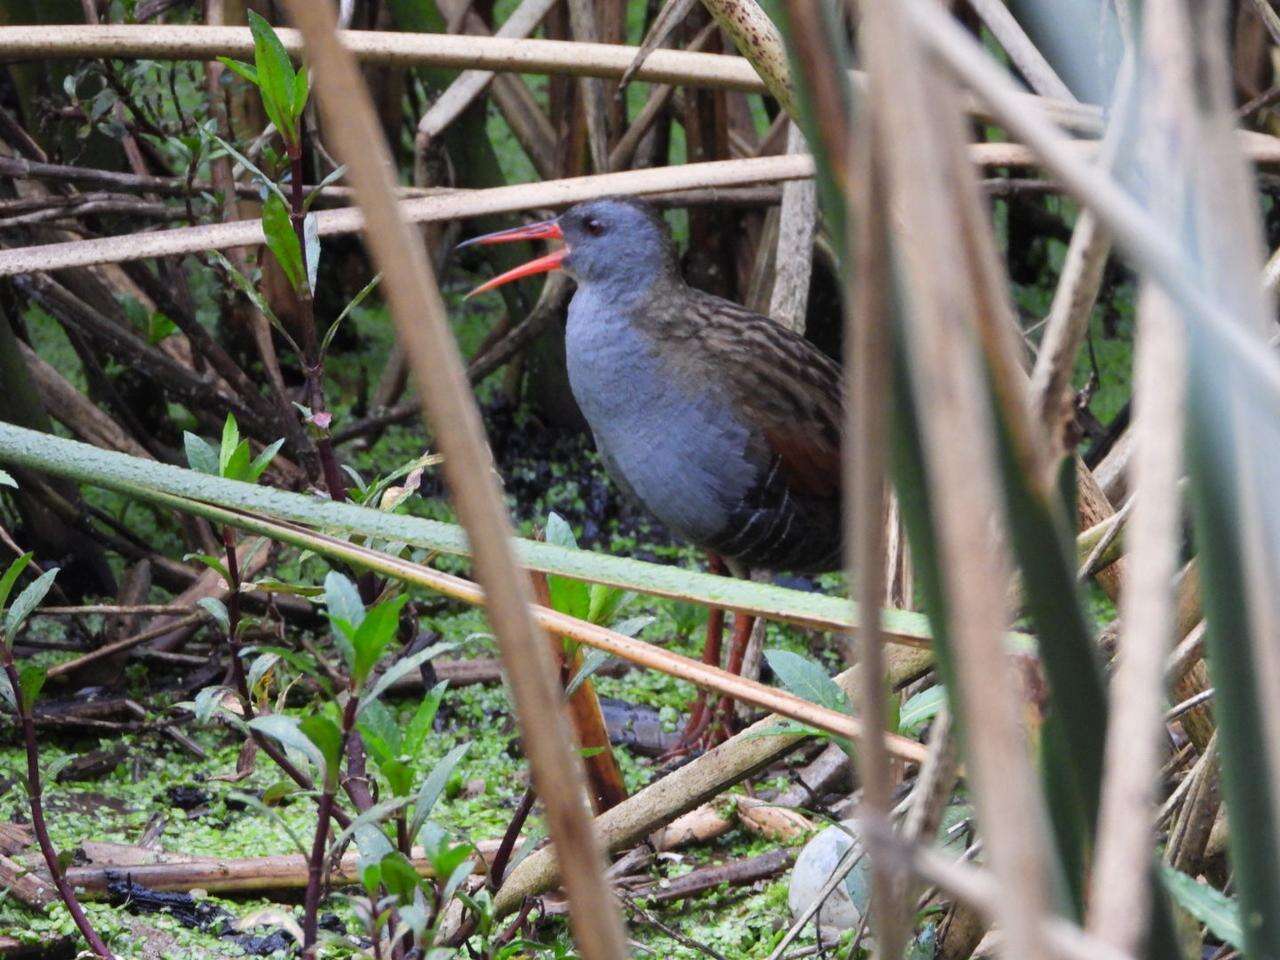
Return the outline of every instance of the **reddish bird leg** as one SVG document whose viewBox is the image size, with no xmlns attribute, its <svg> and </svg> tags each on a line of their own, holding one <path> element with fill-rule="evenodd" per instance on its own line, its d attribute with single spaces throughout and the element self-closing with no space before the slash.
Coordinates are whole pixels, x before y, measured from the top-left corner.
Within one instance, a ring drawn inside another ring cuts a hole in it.
<svg viewBox="0 0 1280 960">
<path fill-rule="evenodd" d="M 706 691 L 699 689 L 684 730 L 678 742 L 666 756 L 678 756 L 692 749 L 711 721 L 711 712 L 708 707 Z M 723 608 L 711 608 L 708 617 L 702 659 L 705 664 L 720 667 L 723 643 L 724 613 Z M 711 573 L 724 576 L 728 570 L 723 560 L 716 554 L 708 553 L 708 568 Z"/>
<path fill-rule="evenodd" d="M 746 653 L 756 619 L 754 616 L 738 612 L 734 618 L 734 629 L 728 662 L 726 668 L 729 673 L 736 675 L 741 673 Z M 734 702 L 730 696 L 721 696 L 712 715 L 720 718 L 725 735 L 729 732 L 732 723 Z"/>
</svg>

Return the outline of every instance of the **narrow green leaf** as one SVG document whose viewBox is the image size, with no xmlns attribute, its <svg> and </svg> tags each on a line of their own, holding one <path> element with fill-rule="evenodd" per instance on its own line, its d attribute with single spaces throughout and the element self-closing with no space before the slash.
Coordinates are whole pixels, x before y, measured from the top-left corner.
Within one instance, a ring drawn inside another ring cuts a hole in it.
<svg viewBox="0 0 1280 960">
<path fill-rule="evenodd" d="M 1244 932 L 1240 921 L 1239 908 L 1236 902 L 1208 884 L 1202 883 L 1168 865 L 1161 864 L 1160 875 L 1166 889 L 1181 906 L 1197 920 L 1204 924 L 1213 935 L 1223 942 L 1239 950 L 1245 950 Z"/>
<path fill-rule="evenodd" d="M 403 677 L 418 670 L 421 664 L 457 646 L 452 643 L 439 643 L 426 648 L 393 664 L 381 675 L 368 692 L 362 695 L 360 708 L 361 712 L 370 704 L 377 701 L 394 684 Z"/>
<path fill-rule="evenodd" d="M 30 552 L 21 555 L 11 563 L 0 578 L 0 613 L 4 610 L 13 587 L 21 574 L 31 562 L 34 555 Z"/>
<path fill-rule="evenodd" d="M 210 614 L 225 634 L 230 634 L 230 621 L 228 609 L 222 601 L 216 597 L 208 596 L 198 600 L 196 604 Z"/>
<path fill-rule="evenodd" d="M 402 594 L 392 599 L 378 604 L 370 610 L 351 638 L 354 653 L 352 669 L 353 677 L 357 684 L 363 684 L 386 649 L 395 638 L 399 627 L 400 613 L 408 599 L 407 595 Z"/>
<path fill-rule="evenodd" d="M 236 450 L 240 443 L 240 436 L 237 422 L 233 414 L 228 414 L 225 420 L 220 442 L 218 471 L 219 475 L 233 479 L 236 478 L 228 474 L 227 468 L 234 455 Z"/>
<path fill-rule="evenodd" d="M 268 116 L 288 143 L 295 143 L 297 139 L 296 115 L 293 110 L 295 94 L 295 72 L 292 61 L 270 23 L 251 9 L 248 14 L 249 23 L 255 43 L 255 64 L 259 81 L 258 85 Z"/>
<path fill-rule="evenodd" d="M 262 226 L 269 248 L 289 280 L 295 292 L 302 293 L 307 289 L 304 284 L 306 274 L 301 247 L 290 217 L 290 213 L 285 201 L 274 193 L 267 197 L 262 210 Z"/>
<path fill-rule="evenodd" d="M 259 81 L 257 71 L 255 67 L 249 64 L 234 60 L 225 56 L 219 56 L 217 60 L 234 73 L 253 85 L 255 88 L 259 86 Z"/>
<path fill-rule="evenodd" d="M 579 669 L 565 686 L 565 698 L 570 697 L 595 673 L 609 661 L 609 654 L 597 649 L 590 649 L 583 657 L 581 665 Z"/>
<path fill-rule="evenodd" d="M 4 624 L 4 632 L 10 639 L 14 638 L 29 615 L 44 599 L 51 588 L 58 573 L 58 568 L 51 568 L 42 574 L 25 588 L 15 599 L 6 614 Z"/>
<path fill-rule="evenodd" d="M 245 478 L 248 483 L 256 483 L 281 449 L 285 441 L 281 438 L 263 449 L 250 464 Z"/>
<path fill-rule="evenodd" d="M 409 831 L 410 837 L 416 837 L 422 828 L 439 798 L 444 791 L 453 772 L 470 748 L 471 744 L 467 742 L 453 748 L 433 769 L 424 781 L 416 799 L 413 816 Z"/>
<path fill-rule="evenodd" d="M 940 684 L 920 692 L 911 697 L 903 704 L 899 713 L 897 726 L 900 733 L 905 736 L 912 736 L 919 732 L 926 724 L 936 716 L 946 703 L 947 697 L 947 689 Z"/>
<path fill-rule="evenodd" d="M 206 554 L 191 553 L 183 556 L 184 561 L 197 560 L 205 566 L 218 572 L 229 587 L 231 584 L 231 578 L 228 570 L 222 558 Z"/>
<path fill-rule="evenodd" d="M 403 752 L 415 763 L 430 733 L 444 695 L 448 687 L 448 681 L 439 681 L 422 699 L 413 717 L 405 728 L 403 735 Z"/>
<path fill-rule="evenodd" d="M 7 472 L 3 470 L 0 470 L 0 486 L 4 486 L 16 489 L 18 488 L 18 484 L 14 478 Z"/>
<path fill-rule="evenodd" d="M 826 669 L 814 661 L 793 652 L 782 650 L 766 650 L 764 655 L 772 670 L 784 687 L 792 693 L 812 703 L 845 713 L 852 713 L 852 705 L 842 688 L 831 678 Z"/>
<path fill-rule="evenodd" d="M 248 726 L 252 729 L 276 740 L 287 750 L 295 751 L 308 759 L 318 772 L 321 780 L 327 780 L 328 772 L 325 755 L 317 746 L 300 728 L 297 719 L 281 714 L 271 714 L 257 717 L 249 721 Z"/>
<path fill-rule="evenodd" d="M 302 719 L 297 727 L 315 746 L 323 757 L 326 771 L 325 782 L 328 789 L 336 787 L 341 764 L 341 756 L 343 739 L 341 729 L 328 717 L 322 714 L 312 714 Z"/>
</svg>

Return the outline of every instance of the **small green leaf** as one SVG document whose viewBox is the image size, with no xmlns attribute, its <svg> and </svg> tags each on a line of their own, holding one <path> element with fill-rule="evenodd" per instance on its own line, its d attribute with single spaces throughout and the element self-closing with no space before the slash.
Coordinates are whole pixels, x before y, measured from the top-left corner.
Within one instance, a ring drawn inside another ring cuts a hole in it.
<svg viewBox="0 0 1280 960">
<path fill-rule="evenodd" d="M 301 247 L 286 204 L 280 197 L 273 193 L 267 197 L 262 210 L 262 227 L 269 248 L 284 272 L 295 292 L 301 294 L 308 288 L 304 287 L 306 274 Z"/>
<path fill-rule="evenodd" d="M 43 667 L 26 661 L 19 669 L 19 684 L 21 689 L 23 712 L 30 713 L 47 679 L 47 672 Z"/>
<path fill-rule="evenodd" d="M 6 672 L 0 671 L 0 701 L 3 701 L 9 709 L 16 712 L 18 709 L 18 703 L 17 696 L 11 685 L 10 681 Z"/>
<path fill-rule="evenodd" d="M 468 742 L 453 748 L 426 777 L 419 791 L 409 832 L 411 837 L 416 836 L 422 828 L 439 798 L 443 793 L 454 770 L 472 745 Z"/>
<path fill-rule="evenodd" d="M 765 657 L 774 673 L 785 688 L 793 694 L 818 705 L 845 713 L 852 713 L 852 706 L 847 695 L 822 666 L 815 661 L 789 651 L 781 650 L 770 650 L 765 652 Z"/>
<path fill-rule="evenodd" d="M 15 479 L 7 472 L 3 470 L 0 470 L 0 486 L 5 486 L 17 489 L 18 485 Z"/>
<path fill-rule="evenodd" d="M 33 553 L 29 552 L 17 557 L 0 578 L 0 613 L 4 610 L 13 587 L 20 575 L 33 559 Z"/>
<path fill-rule="evenodd" d="M 587 619 L 592 623 L 607 626 L 615 619 L 621 607 L 635 595 L 631 592 L 603 584 L 591 584 L 590 589 Z"/>
<path fill-rule="evenodd" d="M 295 119 L 301 116 L 305 108 L 309 95 L 309 74 L 308 69 L 304 64 L 297 71 L 294 77 L 293 98 L 291 106 L 292 114 Z"/>
<path fill-rule="evenodd" d="M 197 601 L 197 605 L 209 613 L 225 633 L 229 634 L 231 629 L 228 609 L 222 601 L 214 596 L 204 597 Z"/>
<path fill-rule="evenodd" d="M 396 662 L 381 675 L 371 689 L 362 696 L 360 710 L 364 710 L 366 706 L 376 701 L 395 683 L 402 677 L 418 670 L 422 663 L 435 657 L 446 651 L 454 649 L 456 645 L 451 643 L 443 643 L 433 645 Z"/>
<path fill-rule="evenodd" d="M 259 82 L 257 71 L 255 67 L 249 64 L 233 60 L 224 56 L 219 56 L 217 60 L 234 73 L 250 83 L 255 87 L 258 87 Z"/>
<path fill-rule="evenodd" d="M 220 444 L 218 474 L 224 477 L 228 475 L 228 467 L 240 443 L 240 436 L 237 422 L 233 414 L 228 414 L 225 421 Z"/>
<path fill-rule="evenodd" d="M 161 312 L 157 311 L 148 315 L 147 338 L 150 344 L 155 345 L 177 332 L 178 328 L 174 321 Z"/>
<path fill-rule="evenodd" d="M 184 445 L 187 458 L 190 468 L 201 473 L 216 476 L 220 475 L 218 453 L 203 439 L 190 432 L 184 432 Z"/>
<path fill-rule="evenodd" d="M 580 619 L 587 619 L 590 607 L 590 588 L 585 582 L 554 575 L 548 575 L 547 580 L 550 602 L 553 609 Z M 557 513 L 553 512 L 548 514 L 544 535 L 547 543 L 571 549 L 577 549 L 576 539 L 568 522 Z"/>
<path fill-rule="evenodd" d="M 57 567 L 46 571 L 24 589 L 13 602 L 6 615 L 4 623 L 4 634 L 11 639 L 15 637 L 24 622 L 30 614 L 44 599 L 51 588 L 58 573 Z"/>
<path fill-rule="evenodd" d="M 223 473 L 224 478 L 243 482 L 247 480 L 250 467 L 250 447 L 247 440 L 241 440 L 234 449 Z"/>
<path fill-rule="evenodd" d="M 272 714 L 253 718 L 248 724 L 251 729 L 276 740 L 285 748 L 300 753 L 309 760 L 319 773 L 322 779 L 327 780 L 328 771 L 324 754 L 309 737 L 302 732 L 296 719 L 282 714 Z"/>
<path fill-rule="evenodd" d="M 899 733 L 905 736 L 912 736 L 937 715 L 946 704 L 947 696 L 945 687 L 940 684 L 913 695 L 903 704 L 899 714 L 897 726 Z"/>
<path fill-rule="evenodd" d="M 403 594 L 392 599 L 378 604 L 370 610 L 351 638 L 353 651 L 352 674 L 357 685 L 363 684 L 386 649 L 395 638 L 399 627 L 400 612 L 409 598 Z"/>
<path fill-rule="evenodd" d="M 441 702 L 448 685 L 448 681 L 440 681 L 423 698 L 413 717 L 404 729 L 402 750 L 412 760 L 416 761 L 431 730 Z"/>
<path fill-rule="evenodd" d="M 565 687 L 565 698 L 570 697 L 596 672 L 608 662 L 610 656 L 603 651 L 596 649 L 591 649 L 584 655 L 581 666 Z"/>
<path fill-rule="evenodd" d="M 337 786 L 337 780 L 340 770 L 343 739 L 342 732 L 334 722 L 322 714 L 312 714 L 299 721 L 299 729 L 316 747 L 324 758 L 326 774 L 325 779 L 326 788 L 332 790 Z"/>
<path fill-rule="evenodd" d="M 380 866 L 382 880 L 387 889 L 403 903 L 412 903 L 414 892 L 417 888 L 420 879 L 411 862 L 398 850 L 382 858 Z"/>
<path fill-rule="evenodd" d="M 184 555 L 184 561 L 194 560 L 198 561 L 207 567 L 219 573 L 227 584 L 231 586 L 231 578 L 229 572 L 221 558 L 206 554 L 193 553 Z"/>
<path fill-rule="evenodd" d="M 1244 950 L 1244 934 L 1237 902 L 1207 884 L 1200 883 L 1190 876 L 1165 864 L 1160 864 L 1161 876 L 1164 886 L 1178 903 L 1197 920 L 1204 924 L 1218 939 L 1238 950 Z"/>
<path fill-rule="evenodd" d="M 250 464 L 245 478 L 248 482 L 256 484 L 284 444 L 285 439 L 281 438 L 263 449 L 259 454 Z"/>
<path fill-rule="evenodd" d="M 257 689 L 267 674 L 281 659 L 277 653 L 263 653 L 254 659 L 247 676 L 247 684 L 251 692 Z"/>
</svg>

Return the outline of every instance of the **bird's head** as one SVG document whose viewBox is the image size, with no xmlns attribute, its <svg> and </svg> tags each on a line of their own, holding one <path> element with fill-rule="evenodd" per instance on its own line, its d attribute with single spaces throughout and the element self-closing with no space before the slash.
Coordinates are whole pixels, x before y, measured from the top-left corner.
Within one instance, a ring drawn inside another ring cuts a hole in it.
<svg viewBox="0 0 1280 960">
<path fill-rule="evenodd" d="M 675 276 L 676 256 L 668 227 L 656 210 L 645 202 L 629 198 L 605 198 L 577 204 L 555 218 L 470 239 L 459 246 L 480 245 L 532 239 L 557 239 L 565 241 L 563 247 L 500 275 L 473 290 L 468 297 L 525 277 L 562 268 L 580 284 L 620 285 L 633 290 L 647 285 L 655 279 Z"/>
</svg>

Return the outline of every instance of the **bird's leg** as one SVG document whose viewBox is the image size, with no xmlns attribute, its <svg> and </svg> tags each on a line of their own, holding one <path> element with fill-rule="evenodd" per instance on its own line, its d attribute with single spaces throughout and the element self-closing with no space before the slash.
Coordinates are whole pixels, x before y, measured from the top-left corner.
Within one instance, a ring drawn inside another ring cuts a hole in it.
<svg viewBox="0 0 1280 960">
<path fill-rule="evenodd" d="M 699 689 L 684 730 L 675 747 L 670 751 L 670 755 L 677 755 L 690 749 L 711 721 L 711 714 L 708 708 L 706 691 Z M 716 667 L 720 666 L 723 642 L 724 612 L 723 608 L 712 608 L 708 614 L 702 661 Z M 722 575 L 728 571 L 723 559 L 713 553 L 708 553 L 708 568 L 711 573 Z"/>
<path fill-rule="evenodd" d="M 756 617 L 737 611 L 734 618 L 734 628 L 726 670 L 735 676 L 741 673 L 748 646 L 750 642 Z M 722 733 L 727 734 L 733 718 L 734 701 L 729 696 L 721 696 L 713 713 L 713 719 L 718 719 L 723 725 Z"/>
</svg>

